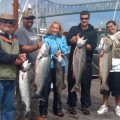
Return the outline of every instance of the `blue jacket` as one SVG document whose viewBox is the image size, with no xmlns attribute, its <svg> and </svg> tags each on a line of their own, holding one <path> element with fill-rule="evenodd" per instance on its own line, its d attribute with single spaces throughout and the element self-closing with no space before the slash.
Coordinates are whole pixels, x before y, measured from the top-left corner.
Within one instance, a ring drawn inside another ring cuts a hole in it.
<svg viewBox="0 0 120 120">
<path fill-rule="evenodd" d="M 61 50 L 63 55 L 65 55 L 69 53 L 69 47 L 68 47 L 66 39 L 64 35 L 63 34 L 60 38 L 58 35 L 47 35 L 45 36 L 43 41 L 46 43 L 48 44 L 46 45 L 50 45 L 51 49 L 51 54 L 50 52 L 51 56 L 51 68 L 54 68 L 55 66 L 53 60 L 54 53 L 55 54 L 57 54 L 58 50 Z M 65 64 L 65 59 L 62 64 L 62 66 L 65 66 L 66 62 Z"/>
</svg>

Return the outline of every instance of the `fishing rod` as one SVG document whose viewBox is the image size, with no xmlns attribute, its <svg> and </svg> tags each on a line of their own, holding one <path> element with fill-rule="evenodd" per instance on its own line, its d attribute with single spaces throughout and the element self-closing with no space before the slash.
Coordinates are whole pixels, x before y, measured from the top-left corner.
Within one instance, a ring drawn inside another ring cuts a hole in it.
<svg viewBox="0 0 120 120">
<path fill-rule="evenodd" d="M 113 22 L 115 19 L 116 13 L 119 1 L 120 0 L 117 0 L 115 9 L 113 18 Z"/>
</svg>

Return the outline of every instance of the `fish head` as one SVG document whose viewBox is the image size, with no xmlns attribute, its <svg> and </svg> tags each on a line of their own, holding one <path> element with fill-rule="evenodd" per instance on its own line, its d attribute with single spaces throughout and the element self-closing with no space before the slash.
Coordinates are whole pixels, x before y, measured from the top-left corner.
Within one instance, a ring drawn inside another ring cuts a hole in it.
<svg viewBox="0 0 120 120">
<path fill-rule="evenodd" d="M 77 46 L 78 48 L 82 48 L 86 43 L 87 39 L 84 39 L 84 35 L 83 37 L 78 39 L 77 42 Z"/>
<path fill-rule="evenodd" d="M 55 55 L 54 54 L 54 58 L 56 62 L 61 63 L 63 62 L 63 58 L 60 54 L 59 56 Z"/>
<path fill-rule="evenodd" d="M 99 45 L 100 44 L 102 39 L 107 36 L 107 33 L 105 33 L 101 34 L 99 37 L 98 35 L 97 41 L 97 45 Z"/>
<path fill-rule="evenodd" d="M 49 56 L 50 54 L 50 46 L 45 43 L 44 43 L 41 48 L 41 51 L 40 51 L 43 57 Z"/>
<path fill-rule="evenodd" d="M 57 61 L 60 63 L 64 62 L 63 61 L 63 57 L 62 56 L 58 56 Z"/>
<path fill-rule="evenodd" d="M 24 72 L 27 71 L 30 67 L 31 63 L 27 62 L 29 61 L 27 59 L 22 65 L 22 66 Z"/>
<path fill-rule="evenodd" d="M 107 37 L 104 37 L 103 40 L 103 50 L 107 52 L 109 52 L 111 50 L 112 46 L 113 43 L 111 39 Z"/>
<path fill-rule="evenodd" d="M 28 64 L 28 60 L 24 61 L 24 63 L 22 65 L 22 67 L 26 67 Z"/>
</svg>

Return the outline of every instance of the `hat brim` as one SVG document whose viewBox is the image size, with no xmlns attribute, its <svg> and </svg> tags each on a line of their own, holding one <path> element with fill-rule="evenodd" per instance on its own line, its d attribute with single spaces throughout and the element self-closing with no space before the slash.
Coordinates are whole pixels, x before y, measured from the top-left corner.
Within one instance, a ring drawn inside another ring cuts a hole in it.
<svg viewBox="0 0 120 120">
<path fill-rule="evenodd" d="M 16 19 L 12 19 L 0 18 L 0 20 L 5 20 L 16 21 Z"/>
<path fill-rule="evenodd" d="M 30 18 L 30 17 L 34 19 L 35 19 L 37 18 L 33 15 L 34 16 L 28 16 L 24 17 L 23 15 L 23 18 Z"/>
<path fill-rule="evenodd" d="M 0 16 L 0 20 L 10 20 L 14 21 L 16 19 L 12 16 L 14 15 L 6 14 L 1 14 Z"/>
</svg>

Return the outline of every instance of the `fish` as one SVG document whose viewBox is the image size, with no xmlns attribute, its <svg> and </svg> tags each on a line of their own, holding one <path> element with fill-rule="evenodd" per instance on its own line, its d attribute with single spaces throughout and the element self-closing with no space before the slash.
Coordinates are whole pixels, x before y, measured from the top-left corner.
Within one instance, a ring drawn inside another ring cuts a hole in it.
<svg viewBox="0 0 120 120">
<path fill-rule="evenodd" d="M 73 77 L 75 80 L 76 81 L 75 84 L 72 89 L 71 92 L 79 91 L 80 87 L 81 79 L 82 79 L 82 75 L 85 69 L 86 61 L 86 46 L 85 46 L 87 39 L 85 39 L 85 41 L 83 36 L 81 39 L 80 37 L 77 41 L 77 44 L 74 51 L 73 56 L 72 68 L 73 70 Z"/>
<path fill-rule="evenodd" d="M 62 89 L 64 76 L 62 75 L 64 75 L 62 67 L 62 63 L 64 59 L 64 57 L 61 53 L 60 55 L 57 56 L 57 55 L 54 56 L 55 66 L 55 74 L 56 78 L 56 82 L 55 86 L 56 84 L 55 88 L 56 86 L 57 98 L 60 100 L 58 101 L 63 101 L 61 99 L 62 93 Z"/>
<path fill-rule="evenodd" d="M 105 91 L 103 90 L 108 91 L 109 91 L 109 88 L 107 83 L 110 70 L 112 69 L 112 47 L 113 43 L 111 39 L 108 37 L 103 37 L 103 44 L 102 49 L 99 56 L 99 78 L 101 81 L 100 91 Z"/>
<path fill-rule="evenodd" d="M 41 99 L 42 101 L 41 94 L 42 90 L 46 82 L 47 82 L 50 70 L 50 61 L 51 63 L 50 54 L 50 46 L 45 43 L 44 43 L 40 49 L 39 48 L 39 52 L 36 60 L 35 69 L 35 79 L 34 84 L 36 87 L 35 95 L 32 97 L 36 99 Z"/>
<path fill-rule="evenodd" d="M 19 87 L 22 100 L 24 102 L 25 106 L 25 118 L 29 112 L 30 113 L 31 110 L 30 105 L 31 102 L 30 97 L 30 89 L 28 77 L 28 70 L 30 67 L 31 63 L 27 62 L 29 61 L 27 59 L 22 65 L 23 70 L 20 70 L 19 73 Z"/>
</svg>

